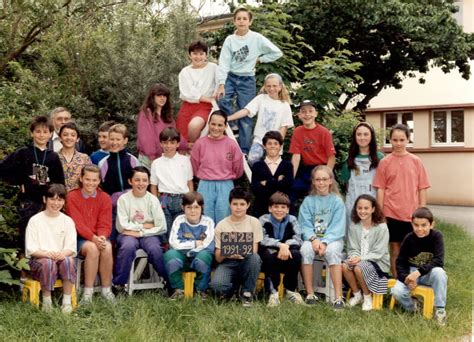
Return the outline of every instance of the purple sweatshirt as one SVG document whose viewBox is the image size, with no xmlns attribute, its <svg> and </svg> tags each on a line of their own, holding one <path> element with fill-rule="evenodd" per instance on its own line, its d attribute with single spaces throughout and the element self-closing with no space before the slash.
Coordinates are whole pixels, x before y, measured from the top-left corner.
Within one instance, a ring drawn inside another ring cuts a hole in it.
<svg viewBox="0 0 474 342">
<path fill-rule="evenodd" d="M 192 149 L 191 155 L 191 159 L 194 175 L 200 179 L 207 180 L 233 180 L 239 178 L 243 173 L 243 155 L 237 143 L 225 135 L 220 139 L 215 140 L 206 136 L 197 140 Z"/>
</svg>

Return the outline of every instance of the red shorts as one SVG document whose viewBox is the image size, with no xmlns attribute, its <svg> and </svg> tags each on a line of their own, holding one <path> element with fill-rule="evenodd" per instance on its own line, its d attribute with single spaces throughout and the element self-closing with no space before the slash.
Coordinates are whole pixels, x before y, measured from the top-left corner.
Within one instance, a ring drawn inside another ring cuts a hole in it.
<svg viewBox="0 0 474 342">
<path fill-rule="evenodd" d="M 195 117 L 201 117 L 206 123 L 212 108 L 212 104 L 204 102 L 195 103 L 191 103 L 184 101 L 179 111 L 177 116 L 176 127 L 182 136 L 188 139 L 188 126 L 191 120 Z"/>
</svg>

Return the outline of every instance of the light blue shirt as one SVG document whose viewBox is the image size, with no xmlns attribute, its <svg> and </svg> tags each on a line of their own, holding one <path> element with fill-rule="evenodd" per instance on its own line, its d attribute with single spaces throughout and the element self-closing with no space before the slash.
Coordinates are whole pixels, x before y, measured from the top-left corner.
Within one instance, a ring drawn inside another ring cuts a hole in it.
<svg viewBox="0 0 474 342">
<path fill-rule="evenodd" d="M 224 42 L 219 59 L 219 65 L 217 78 L 219 85 L 225 83 L 228 73 L 231 72 L 239 76 L 254 76 L 257 57 L 261 63 L 267 63 L 275 61 L 283 55 L 280 49 L 273 44 L 270 40 L 256 32 L 250 31 L 244 36 L 239 36 L 235 34 L 229 35 Z"/>
<path fill-rule="evenodd" d="M 327 244 L 344 238 L 345 234 L 346 219 L 345 214 L 345 207 L 342 199 L 338 196 L 332 193 L 326 196 L 312 195 L 306 197 L 300 207 L 298 219 L 302 230 L 303 240 L 306 241 L 315 236 L 323 242 Z"/>
</svg>

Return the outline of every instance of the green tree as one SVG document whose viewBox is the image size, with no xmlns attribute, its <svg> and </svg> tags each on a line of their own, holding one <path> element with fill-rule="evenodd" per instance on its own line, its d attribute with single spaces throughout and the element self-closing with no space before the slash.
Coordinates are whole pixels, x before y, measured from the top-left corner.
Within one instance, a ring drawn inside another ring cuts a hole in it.
<svg viewBox="0 0 474 342">
<path fill-rule="evenodd" d="M 348 42 L 345 48 L 352 53 L 349 57 L 350 61 L 361 63 L 360 69 L 356 72 L 361 78 L 354 78 L 357 91 L 346 98 L 342 104 L 344 108 L 358 94 L 356 109 L 364 110 L 369 101 L 385 87 L 390 86 L 399 88 L 405 76 L 413 77 L 413 71 L 427 72 L 430 66 L 440 66 L 446 72 L 457 68 L 464 78 L 469 78 L 469 57 L 474 55 L 474 34 L 462 33 L 462 28 L 458 26 L 452 14 L 456 11 L 453 1 L 406 0 L 369 1 L 361 0 L 297 0 L 282 3 L 293 22 L 305 28 L 301 33 L 306 43 L 314 48 L 304 55 L 299 64 L 302 69 L 315 60 L 321 60 L 330 49 L 338 46 L 337 38 L 345 38 Z"/>
<path fill-rule="evenodd" d="M 98 126 L 105 120 L 113 119 L 127 124 L 132 134 L 130 149 L 134 150 L 135 117 L 149 87 L 152 83 L 163 82 L 170 86 L 174 99 L 178 93 L 178 73 L 187 62 L 187 46 L 196 36 L 196 18 L 190 14 L 187 0 L 175 5 L 167 5 L 172 1 L 97 1 L 79 0 L 64 2 L 62 7 L 55 7 L 60 1 L 3 1 L 9 8 L 0 8 L 0 57 L 6 64 L 3 75 L 0 71 L 0 159 L 31 140 L 27 130 L 28 123 L 34 115 L 47 115 L 52 108 L 61 105 L 70 109 L 88 145 L 92 148 Z M 1 183 L 0 188 L 0 237 L 2 245 L 17 246 L 15 239 L 18 235 L 16 224 L 17 218 L 15 198 L 18 188 Z M 50 25 L 44 28 L 34 41 L 13 58 L 5 59 L 7 55 L 4 43 L 12 32 L 14 18 L 18 18 L 19 36 L 33 23 L 38 21 L 39 13 L 44 13 L 43 20 L 49 12 L 52 18 Z"/>
</svg>

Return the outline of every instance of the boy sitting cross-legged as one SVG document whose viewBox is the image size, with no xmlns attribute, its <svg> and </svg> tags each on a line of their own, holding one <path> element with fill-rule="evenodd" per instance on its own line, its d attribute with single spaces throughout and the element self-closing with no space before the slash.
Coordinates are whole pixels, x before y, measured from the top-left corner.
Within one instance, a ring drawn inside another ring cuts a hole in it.
<svg viewBox="0 0 474 342">
<path fill-rule="evenodd" d="M 290 301 L 298 304 L 302 304 L 303 300 L 300 294 L 296 290 L 298 279 L 298 274 L 301 262 L 301 255 L 299 250 L 302 243 L 301 234 L 297 218 L 293 215 L 289 215 L 290 203 L 288 196 L 281 192 L 276 192 L 269 198 L 269 214 L 262 215 L 259 220 L 263 228 L 263 238 L 260 242 L 260 246 L 259 253 L 263 261 L 262 269 L 270 287 L 269 291 L 270 295 L 268 303 L 269 307 L 277 306 L 280 303 L 277 289 L 280 283 L 280 273 L 284 273 L 283 283 L 286 290 L 286 298 Z"/>
<path fill-rule="evenodd" d="M 241 284 L 241 299 L 244 306 L 251 306 L 258 276 L 260 271 L 261 264 L 261 260 L 258 254 L 258 244 L 262 239 L 262 228 L 257 218 L 247 215 L 247 211 L 250 205 L 250 193 L 243 188 L 237 187 L 230 192 L 229 198 L 231 215 L 225 218 L 217 224 L 215 234 L 215 257 L 218 264 L 212 280 L 210 286 L 217 295 L 222 298 L 230 298 L 238 289 Z M 250 251 L 247 249 L 248 245 L 242 246 L 222 244 L 232 241 L 251 241 L 252 247 Z"/>
</svg>

